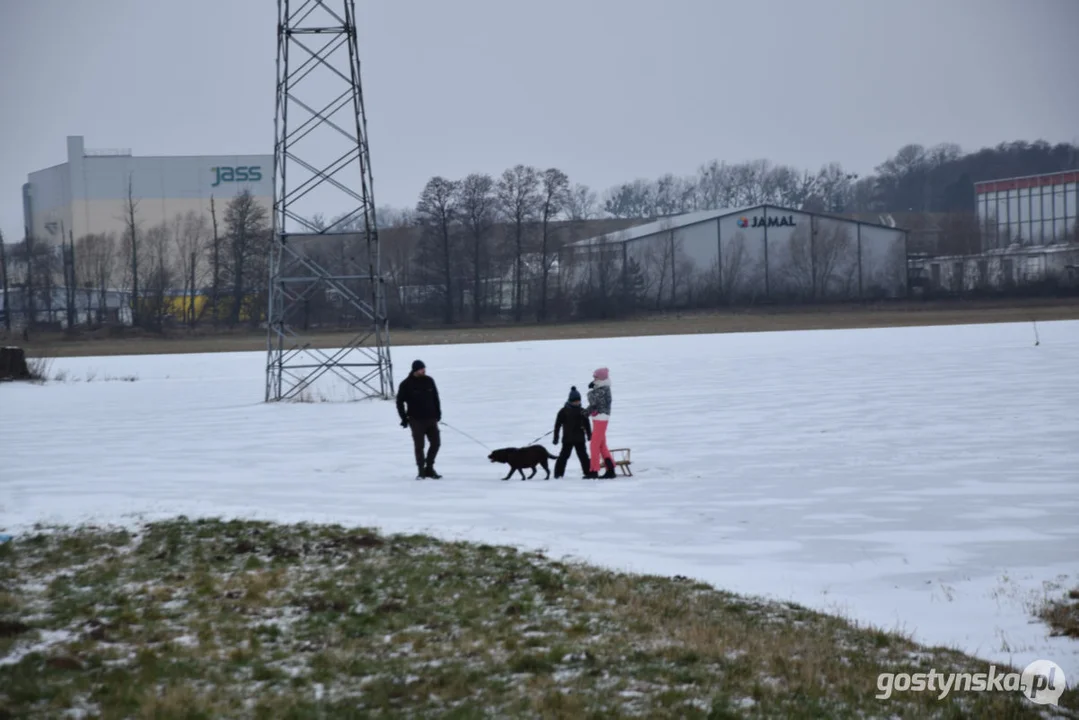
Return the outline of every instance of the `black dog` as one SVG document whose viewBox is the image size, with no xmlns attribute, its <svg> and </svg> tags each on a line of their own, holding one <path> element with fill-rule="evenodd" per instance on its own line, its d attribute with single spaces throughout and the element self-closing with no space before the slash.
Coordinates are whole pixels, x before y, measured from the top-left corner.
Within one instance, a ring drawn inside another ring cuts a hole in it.
<svg viewBox="0 0 1079 720">
<path fill-rule="evenodd" d="M 542 445 L 533 445 L 525 448 L 504 448 L 495 450 L 490 453 L 489 458 L 492 463 L 505 463 L 510 465 L 510 471 L 503 480 L 508 480 L 516 472 L 520 472 L 522 481 L 534 477 L 538 471 L 537 466 L 542 465 L 547 475 L 546 479 L 550 479 L 550 471 L 547 459 L 557 459 L 557 456 L 553 455 Z M 532 474 L 526 478 L 523 472 L 523 468 L 531 468 Z"/>
</svg>

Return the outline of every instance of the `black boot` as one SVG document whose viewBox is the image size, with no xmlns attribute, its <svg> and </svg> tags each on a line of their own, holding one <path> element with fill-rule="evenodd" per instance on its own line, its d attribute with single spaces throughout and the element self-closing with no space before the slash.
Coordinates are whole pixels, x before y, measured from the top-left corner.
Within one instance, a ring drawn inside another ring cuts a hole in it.
<svg viewBox="0 0 1079 720">
<path fill-rule="evenodd" d="M 604 462 L 606 469 L 606 473 L 600 477 L 603 479 L 611 479 L 616 478 L 615 466 L 613 460 L 609 458 L 605 458 Z"/>
<path fill-rule="evenodd" d="M 424 476 L 431 479 L 441 479 L 442 476 L 437 473 L 431 463 L 428 463 L 424 471 Z"/>
</svg>

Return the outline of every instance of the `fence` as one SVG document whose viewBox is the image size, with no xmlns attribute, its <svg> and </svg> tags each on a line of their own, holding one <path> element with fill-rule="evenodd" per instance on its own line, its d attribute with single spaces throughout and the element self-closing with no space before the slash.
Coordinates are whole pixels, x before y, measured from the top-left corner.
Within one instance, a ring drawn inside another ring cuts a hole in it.
<svg viewBox="0 0 1079 720">
<path fill-rule="evenodd" d="M 0 325 L 5 324 L 9 318 L 13 330 L 19 330 L 30 325 L 31 310 L 33 317 L 33 326 L 63 330 L 73 326 L 95 327 L 105 325 L 131 326 L 133 322 L 130 291 L 113 289 L 103 291 L 99 288 L 76 288 L 70 297 L 66 287 L 52 286 L 46 289 L 34 288 L 33 303 L 29 302 L 29 294 L 24 286 L 16 285 L 8 290 L 8 308 L 0 307 Z M 189 323 L 213 321 L 213 303 L 209 292 L 198 292 L 193 295 L 175 291 L 163 294 L 151 293 L 140 297 L 139 308 L 141 317 L 176 325 Z M 239 322 L 246 323 L 265 320 L 265 296 L 249 293 L 244 295 L 239 312 Z M 224 323 L 230 319 L 233 301 L 232 290 L 226 289 L 219 296 L 217 306 L 217 321 Z"/>
</svg>

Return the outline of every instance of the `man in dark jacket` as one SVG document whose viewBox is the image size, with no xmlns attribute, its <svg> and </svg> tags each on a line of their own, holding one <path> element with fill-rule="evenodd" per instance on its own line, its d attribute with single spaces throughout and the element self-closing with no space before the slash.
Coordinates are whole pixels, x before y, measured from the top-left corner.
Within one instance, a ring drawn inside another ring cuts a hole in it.
<svg viewBox="0 0 1079 720">
<path fill-rule="evenodd" d="M 426 375 L 425 365 L 421 360 L 413 361 L 411 374 L 400 383 L 396 398 L 396 404 L 402 427 L 411 428 L 418 471 L 417 479 L 424 478 L 438 479 L 442 477 L 434 470 L 434 462 L 440 447 L 440 435 L 438 425 L 442 418 L 439 395 L 436 384 L 432 378 Z M 425 458 L 424 447 L 425 439 L 430 443 Z"/>
<path fill-rule="evenodd" d="M 581 406 L 581 396 L 576 387 L 572 387 L 568 399 L 556 416 L 553 438 L 554 444 L 558 445 L 560 432 L 562 433 L 562 445 L 560 453 L 556 461 L 554 474 L 555 478 L 563 477 L 566 465 L 572 451 L 575 450 L 586 478 L 592 477 L 585 441 L 591 439 L 591 425 L 588 415 Z"/>
</svg>

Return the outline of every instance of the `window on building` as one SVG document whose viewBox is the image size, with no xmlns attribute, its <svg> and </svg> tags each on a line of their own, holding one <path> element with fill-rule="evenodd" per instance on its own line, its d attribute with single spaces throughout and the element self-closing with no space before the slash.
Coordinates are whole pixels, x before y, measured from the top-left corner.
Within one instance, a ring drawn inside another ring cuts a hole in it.
<svg viewBox="0 0 1079 720">
<path fill-rule="evenodd" d="M 988 260 L 978 260 L 978 281 L 980 287 L 986 287 L 989 283 L 988 264 Z"/>
<path fill-rule="evenodd" d="M 953 263 L 952 276 L 953 289 L 961 292 L 964 288 L 964 266 L 963 262 L 959 261 Z"/>
</svg>

